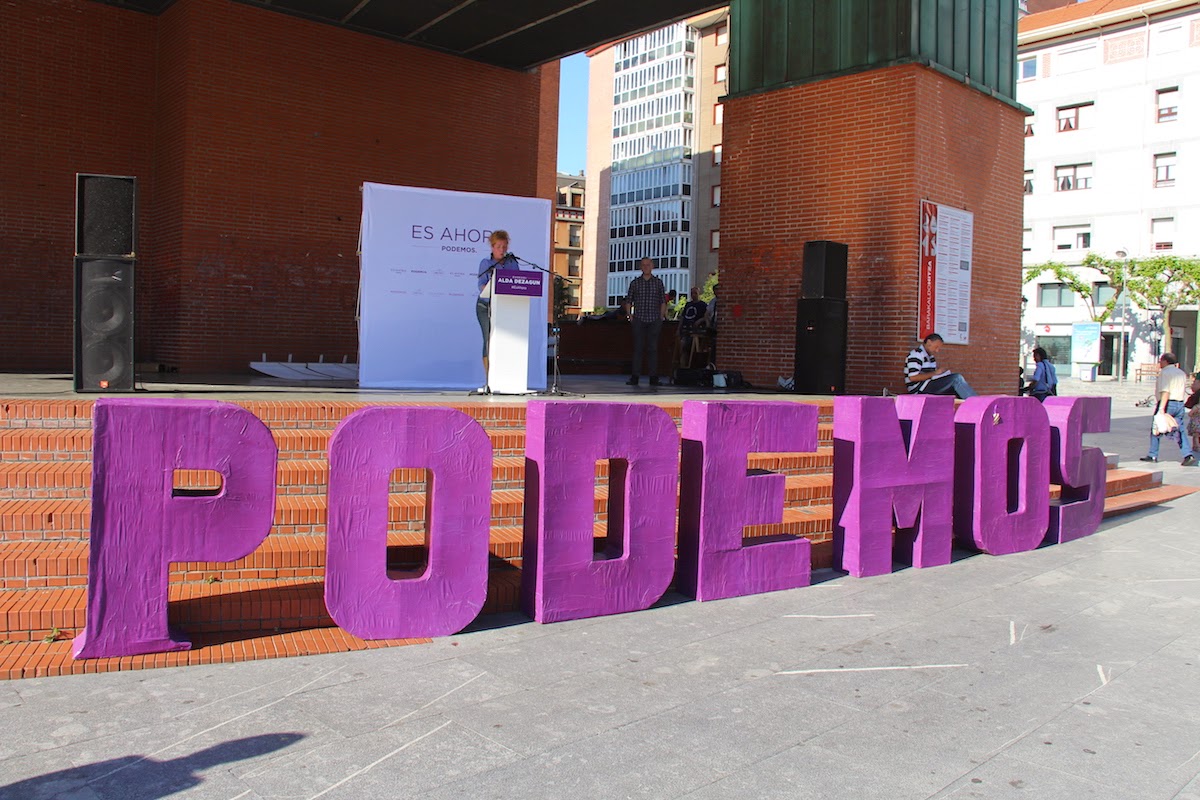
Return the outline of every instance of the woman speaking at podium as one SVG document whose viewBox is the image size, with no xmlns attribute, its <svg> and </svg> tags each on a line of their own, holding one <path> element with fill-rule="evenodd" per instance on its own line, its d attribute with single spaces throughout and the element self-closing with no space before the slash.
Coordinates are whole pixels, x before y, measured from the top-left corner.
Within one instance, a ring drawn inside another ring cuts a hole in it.
<svg viewBox="0 0 1200 800">
<path fill-rule="evenodd" d="M 492 255 L 481 260 L 479 265 L 477 279 L 479 294 L 476 305 L 476 312 L 482 335 L 482 361 L 485 373 L 485 388 L 488 381 L 489 356 L 491 288 L 493 271 L 513 258 L 508 254 L 509 236 L 505 230 L 497 230 L 490 233 L 489 240 Z"/>
</svg>

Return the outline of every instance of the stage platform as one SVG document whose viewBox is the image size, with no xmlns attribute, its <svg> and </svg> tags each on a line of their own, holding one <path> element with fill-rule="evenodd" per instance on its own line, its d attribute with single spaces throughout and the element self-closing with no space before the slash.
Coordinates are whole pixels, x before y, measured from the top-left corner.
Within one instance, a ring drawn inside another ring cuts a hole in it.
<svg viewBox="0 0 1200 800">
<path fill-rule="evenodd" d="M 364 642 L 335 627 L 323 601 L 328 441 L 340 420 L 362 407 L 385 404 L 428 404 L 456 408 L 473 417 L 487 431 L 493 450 L 489 586 L 484 615 L 518 610 L 521 560 L 526 402 L 537 397 L 472 397 L 463 392 L 384 392 L 345 387 L 284 385 L 266 378 L 147 380 L 136 396 L 216 399 L 236 403 L 256 414 L 271 430 L 279 449 L 275 519 L 271 534 L 253 554 L 232 563 L 173 563 L 170 575 L 170 621 L 193 637 L 194 650 L 130 658 L 74 661 L 69 644 L 84 622 L 91 476 L 91 415 L 95 396 L 71 393 L 69 376 L 0 376 L 0 642 L 0 679 L 281 657 L 410 644 L 411 640 Z M 752 454 L 748 466 L 787 475 L 783 523 L 746 527 L 745 537 L 804 536 L 812 542 L 815 569 L 832 565 L 832 397 L 802 397 L 787 393 L 628 387 L 620 376 L 570 377 L 563 385 L 586 401 L 647 402 L 663 407 L 678 424 L 684 399 L 781 400 L 816 404 L 819 416 L 819 450 L 815 453 Z M 389 569 L 419 568 L 425 555 L 426 471 L 397 469 L 393 474 L 389 521 Z M 1162 485 L 1162 473 L 1117 469 L 1115 456 L 1109 461 L 1107 517 L 1172 500 L 1195 489 Z M 596 471 L 594 519 L 597 548 L 602 549 L 607 532 L 608 464 L 599 462 Z M 200 470 L 176 473 L 177 488 L 204 489 L 214 476 Z"/>
</svg>

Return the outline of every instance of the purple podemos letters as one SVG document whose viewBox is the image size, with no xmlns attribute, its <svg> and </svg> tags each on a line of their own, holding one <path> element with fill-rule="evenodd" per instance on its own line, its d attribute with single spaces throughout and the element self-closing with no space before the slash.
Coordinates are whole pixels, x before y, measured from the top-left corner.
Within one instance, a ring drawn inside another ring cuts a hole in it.
<svg viewBox="0 0 1200 800">
<path fill-rule="evenodd" d="M 678 589 L 702 601 L 808 586 L 811 572 L 810 542 L 803 538 L 767 541 L 744 547 L 742 531 L 745 526 L 782 522 L 786 478 L 783 474 L 751 475 L 746 471 L 750 452 L 814 452 L 817 448 L 817 406 L 785 402 L 754 402 L 732 403 L 684 401 L 683 407 Z"/>
<path fill-rule="evenodd" d="M 678 482 L 679 437 L 672 418 L 656 405 L 640 404 L 530 402 L 526 414 L 525 527 L 524 533 L 522 603 L 527 613 L 541 623 L 647 609 L 665 593 L 674 573 L 676 489 Z M 596 461 L 609 458 L 608 549 L 599 560 L 594 555 L 594 478 Z"/>
<path fill-rule="evenodd" d="M 894 398 L 850 396 L 834 398 L 834 564 L 857 577 L 891 573 L 893 556 L 893 518 L 897 528 L 895 549 L 915 567 L 929 567 L 950 563 L 953 537 L 952 522 L 954 447 L 954 398 L 947 396 L 910 395 Z"/>
<path fill-rule="evenodd" d="M 87 615 L 84 630 L 74 641 L 75 658 L 116 656 L 188 649 L 191 642 L 167 630 L 168 564 L 175 561 L 230 561 L 249 555 L 269 533 L 274 513 L 277 450 L 269 429 L 250 412 L 233 405 L 207 401 L 100 399 L 96 401 L 93 420 L 93 474 Z M 210 470 L 221 474 L 223 485 L 217 494 L 205 496 L 178 496 L 173 487 L 174 471 L 183 469 Z"/>
<path fill-rule="evenodd" d="M 492 447 L 484 430 L 468 415 L 449 408 L 375 407 L 354 412 L 340 423 L 330 443 L 325 601 L 332 618 L 344 629 L 364 639 L 444 636 L 458 631 L 474 620 L 486 599 L 492 457 Z M 390 478 L 394 468 L 428 468 L 428 565 L 421 576 L 394 580 L 386 571 Z"/>
<path fill-rule="evenodd" d="M 783 520 L 785 476 L 747 472 L 750 452 L 814 452 L 817 448 L 817 407 L 793 402 L 685 402 L 683 406 L 683 444 L 665 411 L 650 405 L 554 402 L 529 404 L 523 601 L 531 616 L 543 622 L 644 609 L 660 598 L 674 574 L 681 592 L 709 600 L 805 586 L 811 578 L 808 539 L 779 539 L 743 546 L 743 527 Z M 951 530 L 967 544 L 992 554 L 1016 553 L 1049 541 L 1063 542 L 1095 532 L 1103 511 L 1106 466 L 1100 450 L 1082 447 L 1082 434 L 1109 430 L 1109 399 L 976 397 L 954 410 L 952 399 L 937 397 L 835 399 L 835 559 L 856 577 L 891 571 L 893 522 L 902 556 L 909 549 L 914 567 L 948 563 Z M 102 399 L 95 406 L 87 620 L 73 650 L 77 658 L 140 654 L 186 648 L 190 643 L 167 630 L 168 568 L 173 561 L 230 561 L 246 556 L 267 536 L 273 520 L 277 450 L 269 430 L 249 412 L 234 405 L 203 401 Z M 344 419 L 330 442 L 326 603 L 337 624 L 366 639 L 445 636 L 466 626 L 481 609 L 486 595 L 492 452 L 487 435 L 473 419 L 451 408 L 394 406 L 363 409 Z M 428 565 L 420 576 L 388 575 L 386 567 L 389 482 L 394 468 L 428 469 Z M 594 555 L 594 468 L 609 459 L 608 553 Z M 223 478 L 219 491 L 201 496 L 173 490 L 174 471 L 183 469 L 214 470 Z M 677 570 L 672 559 L 677 486 L 680 500 Z M 1048 504 L 1051 479 L 1064 487 L 1057 505 Z"/>
</svg>

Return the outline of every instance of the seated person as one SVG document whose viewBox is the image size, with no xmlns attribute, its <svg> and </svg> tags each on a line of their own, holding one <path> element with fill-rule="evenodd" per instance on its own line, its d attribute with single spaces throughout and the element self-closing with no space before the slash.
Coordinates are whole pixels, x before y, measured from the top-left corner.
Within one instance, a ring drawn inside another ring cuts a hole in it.
<svg viewBox="0 0 1200 800">
<path fill-rule="evenodd" d="M 947 371 L 939 374 L 936 356 L 945 341 L 938 333 L 931 333 L 923 340 L 922 345 L 912 350 L 907 357 L 905 372 L 906 390 L 912 394 L 955 395 L 962 400 L 977 395 L 961 374 Z"/>
<path fill-rule="evenodd" d="M 686 366 L 691 350 L 693 336 L 697 333 L 707 310 L 707 304 L 699 298 L 701 293 L 697 287 L 692 287 L 690 291 L 690 300 L 683 308 L 679 315 L 679 326 L 678 330 L 679 342 L 680 363 Z"/>
<path fill-rule="evenodd" d="M 1034 375 L 1028 384 L 1024 387 L 1023 391 L 1043 403 L 1046 397 L 1057 395 L 1057 378 L 1054 366 L 1048 359 L 1046 351 L 1042 347 L 1037 347 L 1032 351 L 1036 365 Z"/>
</svg>

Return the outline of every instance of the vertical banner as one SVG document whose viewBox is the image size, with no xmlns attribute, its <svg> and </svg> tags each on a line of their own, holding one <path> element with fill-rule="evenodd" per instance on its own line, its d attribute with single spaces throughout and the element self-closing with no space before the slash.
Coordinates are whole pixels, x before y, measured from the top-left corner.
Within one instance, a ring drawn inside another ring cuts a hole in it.
<svg viewBox="0 0 1200 800">
<path fill-rule="evenodd" d="M 919 300 L 917 338 L 921 339 L 933 332 L 939 333 L 948 344 L 968 344 L 970 332 L 971 273 L 973 264 L 973 213 L 922 199 L 920 208 L 919 279 Z"/>
<path fill-rule="evenodd" d="M 486 383 L 482 365 L 483 339 L 476 311 L 478 297 L 477 276 L 481 260 L 490 257 L 489 234 L 498 228 L 510 233 L 510 251 L 532 263 L 549 266 L 551 210 L 549 200 L 364 183 L 360 267 L 359 386 L 374 388 L 432 388 L 473 389 Z M 547 293 L 530 301 L 528 388 L 544 389 L 546 385 Z"/>
</svg>

